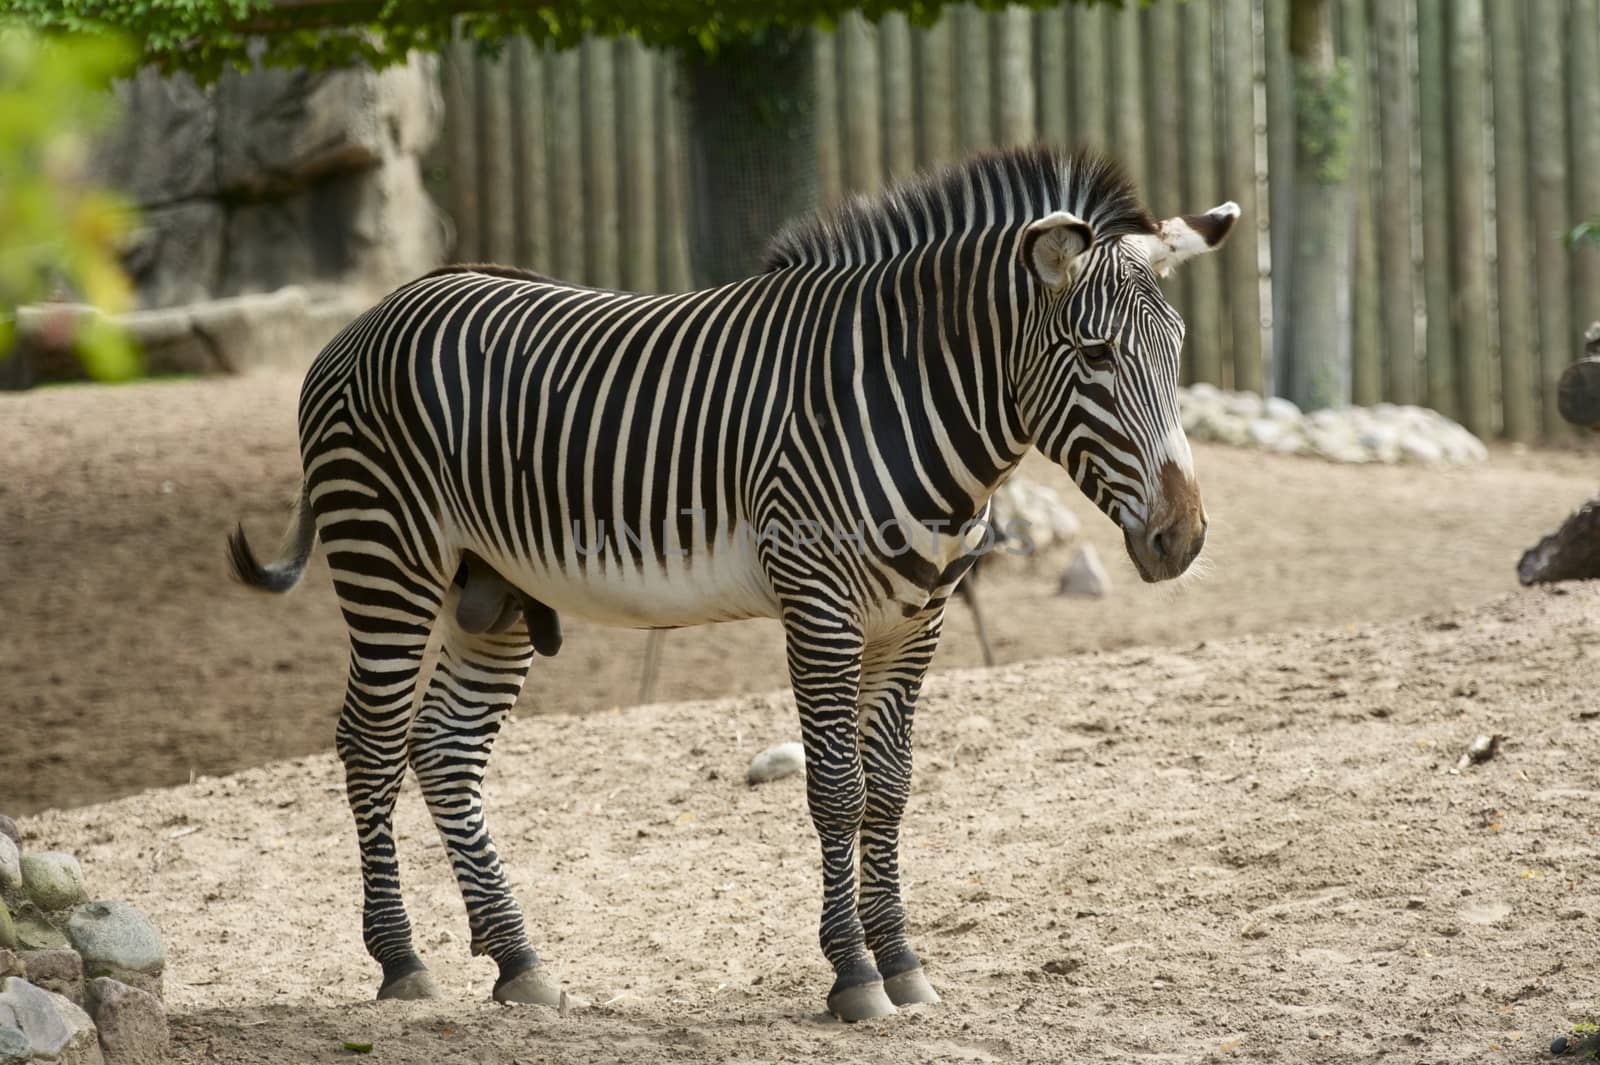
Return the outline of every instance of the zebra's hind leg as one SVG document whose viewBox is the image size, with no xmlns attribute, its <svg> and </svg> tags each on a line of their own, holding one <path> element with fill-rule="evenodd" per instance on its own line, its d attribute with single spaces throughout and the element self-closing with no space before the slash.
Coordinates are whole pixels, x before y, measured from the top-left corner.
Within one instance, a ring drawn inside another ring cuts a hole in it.
<svg viewBox="0 0 1600 1065">
<path fill-rule="evenodd" d="M 829 1012 L 849 1022 L 889 1016 L 895 1012 L 867 946 L 857 907 L 857 844 L 866 802 L 866 785 L 858 743 L 857 697 L 862 639 L 848 623 L 795 608 L 784 615 L 790 673 L 800 717 L 805 756 L 807 802 L 822 849 L 823 893 L 820 934 L 821 949 L 836 972 L 827 1001 Z"/>
<path fill-rule="evenodd" d="M 490 955 L 500 969 L 492 997 L 501 1002 L 558 1006 L 561 990 L 528 941 L 523 918 L 486 825 L 481 786 L 495 737 L 520 692 L 534 653 L 525 628 L 518 623 L 504 632 L 468 633 L 452 618 L 445 618 L 439 661 L 411 731 L 410 761 L 447 851 L 467 909 L 472 953 Z"/>
<path fill-rule="evenodd" d="M 378 995 L 380 999 L 436 998 L 439 992 L 414 949 L 410 924 L 401 895 L 398 859 L 393 828 L 393 808 L 404 777 L 416 684 L 429 636 L 444 593 L 444 581 L 402 569 L 383 557 L 333 549 L 328 553 L 335 586 L 349 630 L 351 648 L 346 696 L 336 731 L 336 749 L 345 771 L 347 796 L 356 824 L 363 884 L 363 936 L 368 952 L 384 969 Z M 337 542 L 338 524 L 323 529 L 324 542 Z"/>
<path fill-rule="evenodd" d="M 936 611 L 917 620 L 911 629 L 868 646 L 863 659 L 860 700 L 860 739 L 865 776 L 866 798 L 862 830 L 860 913 L 866 940 L 884 982 L 884 990 L 896 1007 L 916 1003 L 937 1003 L 939 999 L 908 940 L 898 861 L 901 823 L 909 794 L 912 766 L 912 724 L 916 699 L 937 645 L 943 617 L 942 603 Z"/>
</svg>

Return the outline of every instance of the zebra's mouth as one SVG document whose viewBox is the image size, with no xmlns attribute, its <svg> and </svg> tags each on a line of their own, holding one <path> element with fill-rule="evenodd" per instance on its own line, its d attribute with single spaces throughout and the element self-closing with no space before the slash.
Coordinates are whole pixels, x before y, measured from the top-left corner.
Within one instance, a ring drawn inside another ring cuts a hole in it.
<svg viewBox="0 0 1600 1065">
<path fill-rule="evenodd" d="M 1124 528 L 1123 532 L 1126 551 L 1142 580 L 1148 583 L 1157 583 L 1163 578 L 1153 575 L 1147 566 L 1138 545 L 1142 540 L 1136 539 L 1132 531 Z"/>
</svg>

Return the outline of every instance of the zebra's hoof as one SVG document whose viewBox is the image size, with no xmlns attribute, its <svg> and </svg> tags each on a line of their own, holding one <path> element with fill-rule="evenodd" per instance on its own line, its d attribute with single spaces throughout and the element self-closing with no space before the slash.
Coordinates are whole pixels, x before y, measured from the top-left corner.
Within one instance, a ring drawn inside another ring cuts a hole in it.
<svg viewBox="0 0 1600 1065">
<path fill-rule="evenodd" d="M 377 1000 L 419 1000 L 442 998 L 441 992 L 426 969 L 416 969 L 383 984 L 377 994 Z"/>
<path fill-rule="evenodd" d="M 936 1004 L 940 1002 L 940 997 L 927 978 L 923 969 L 919 966 L 885 979 L 882 987 L 894 1006 L 905 1006 L 915 1004 Z"/>
<path fill-rule="evenodd" d="M 828 1010 L 838 1019 L 847 1023 L 889 1017 L 896 1013 L 895 1004 L 886 992 L 883 981 L 875 981 L 870 983 L 846 988 L 832 993 L 828 998 Z"/>
<path fill-rule="evenodd" d="M 496 983 L 493 993 L 494 1000 L 503 1004 L 530 1004 L 558 1008 L 562 1005 L 562 992 L 559 984 L 544 965 L 535 965 L 506 980 Z"/>
</svg>

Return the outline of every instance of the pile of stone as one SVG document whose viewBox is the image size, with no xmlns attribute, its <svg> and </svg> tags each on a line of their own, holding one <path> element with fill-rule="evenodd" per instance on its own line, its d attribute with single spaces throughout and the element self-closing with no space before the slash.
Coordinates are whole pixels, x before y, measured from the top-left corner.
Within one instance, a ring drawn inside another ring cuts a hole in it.
<svg viewBox="0 0 1600 1065">
<path fill-rule="evenodd" d="M 1072 546 L 1080 538 L 1081 524 L 1075 513 L 1052 487 L 1015 475 L 997 490 L 991 501 L 990 524 L 1011 539 L 998 552 L 999 556 L 1016 556 L 1020 551 L 1024 560 L 1038 558 L 1056 549 Z M 1105 596 L 1111 589 L 1110 577 L 1092 544 L 1079 543 L 1058 583 L 1059 594 L 1076 597 L 1097 598 Z"/>
<path fill-rule="evenodd" d="M 1179 403 L 1183 426 L 1190 438 L 1295 455 L 1309 455 L 1346 463 L 1412 463 L 1462 465 L 1484 461 L 1488 456 L 1484 444 L 1462 426 L 1435 411 L 1419 407 L 1381 403 L 1374 406 L 1319 410 L 1306 414 L 1289 400 L 1246 392 L 1226 392 L 1202 382 L 1179 391 Z"/>
<path fill-rule="evenodd" d="M 123 900 L 90 900 L 79 863 L 70 853 L 24 851 L 15 821 L 0 814 L 0 1065 L 33 1060 L 71 1065 L 142 1065 L 166 1060 L 169 1038 L 162 997 L 163 949 L 158 932 L 138 910 Z"/>
</svg>

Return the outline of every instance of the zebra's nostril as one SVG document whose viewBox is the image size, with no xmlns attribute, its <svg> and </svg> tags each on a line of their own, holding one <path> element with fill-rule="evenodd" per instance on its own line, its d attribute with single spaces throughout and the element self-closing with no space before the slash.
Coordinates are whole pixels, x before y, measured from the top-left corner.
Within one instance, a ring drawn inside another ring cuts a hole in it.
<svg viewBox="0 0 1600 1065">
<path fill-rule="evenodd" d="M 1168 557 L 1168 542 L 1167 529 L 1155 533 L 1151 538 L 1151 548 L 1157 558 L 1164 560 Z"/>
</svg>

